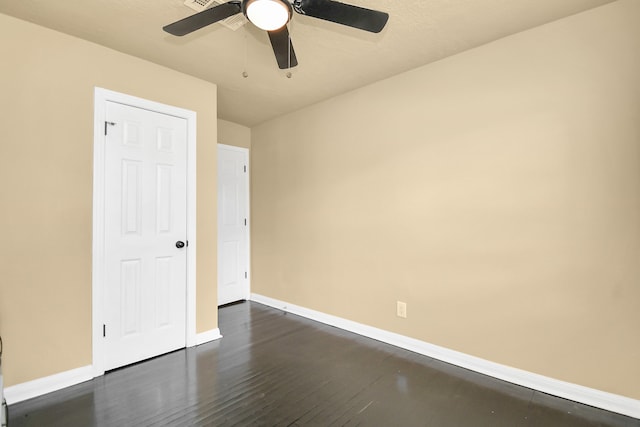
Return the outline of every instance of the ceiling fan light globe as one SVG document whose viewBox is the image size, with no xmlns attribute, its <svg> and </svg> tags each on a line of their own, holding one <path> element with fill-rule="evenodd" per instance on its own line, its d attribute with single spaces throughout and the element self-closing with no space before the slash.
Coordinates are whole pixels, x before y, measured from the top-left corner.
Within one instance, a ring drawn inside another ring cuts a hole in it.
<svg viewBox="0 0 640 427">
<path fill-rule="evenodd" d="M 291 12 L 289 4 L 279 0 L 254 0 L 248 2 L 246 8 L 246 16 L 253 24 L 262 29 L 268 31 L 273 31 L 283 27 L 289 21 Z"/>
</svg>

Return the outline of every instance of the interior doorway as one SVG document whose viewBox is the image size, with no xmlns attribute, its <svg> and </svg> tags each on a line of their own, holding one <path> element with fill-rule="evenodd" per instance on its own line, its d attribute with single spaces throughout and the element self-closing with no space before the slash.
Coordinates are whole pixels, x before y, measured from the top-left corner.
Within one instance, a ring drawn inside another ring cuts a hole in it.
<svg viewBox="0 0 640 427">
<path fill-rule="evenodd" d="M 95 89 L 94 158 L 93 313 L 93 358 L 94 376 L 102 375 L 104 371 L 195 344 L 195 113 L 190 111 L 102 89 Z"/>
<path fill-rule="evenodd" d="M 249 215 L 249 150 L 244 148 L 218 144 L 218 289 L 218 306 L 241 300 L 249 299 L 250 290 L 249 247 L 250 226 Z"/>
</svg>

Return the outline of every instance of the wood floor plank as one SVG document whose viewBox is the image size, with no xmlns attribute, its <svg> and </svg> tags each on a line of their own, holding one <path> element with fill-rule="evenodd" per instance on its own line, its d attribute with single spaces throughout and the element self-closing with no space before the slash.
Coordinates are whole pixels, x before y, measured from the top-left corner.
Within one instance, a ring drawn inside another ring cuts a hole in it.
<svg viewBox="0 0 640 427">
<path fill-rule="evenodd" d="M 640 427 L 640 420 L 634 419 L 550 396 L 473 372 L 252 302 L 222 307 L 219 311 L 219 326 L 224 336 L 221 340 L 168 354 L 148 361 L 111 372 L 92 381 L 11 406 L 9 427 L 69 427 L 176 426 L 420 426 L 443 427 L 451 426 L 566 427 Z"/>
</svg>

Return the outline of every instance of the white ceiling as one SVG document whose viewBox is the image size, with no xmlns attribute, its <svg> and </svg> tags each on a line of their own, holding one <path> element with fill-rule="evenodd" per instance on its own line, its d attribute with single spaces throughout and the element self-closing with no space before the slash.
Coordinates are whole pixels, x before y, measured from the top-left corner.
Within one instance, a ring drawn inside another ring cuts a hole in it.
<svg viewBox="0 0 640 427">
<path fill-rule="evenodd" d="M 0 0 L 0 12 L 103 45 L 218 84 L 218 113 L 220 118 L 250 126 L 342 93 L 512 34 L 608 3 L 612 0 L 342 0 L 355 5 L 388 12 L 390 17 L 387 27 L 378 35 L 295 14 L 290 25 L 290 32 L 299 63 L 292 71 L 291 79 L 278 68 L 266 33 L 249 24 L 235 31 L 215 24 L 184 37 L 174 37 L 162 31 L 163 26 L 196 12 L 183 5 L 185 0 Z M 242 77 L 246 69 L 248 78 Z"/>
</svg>

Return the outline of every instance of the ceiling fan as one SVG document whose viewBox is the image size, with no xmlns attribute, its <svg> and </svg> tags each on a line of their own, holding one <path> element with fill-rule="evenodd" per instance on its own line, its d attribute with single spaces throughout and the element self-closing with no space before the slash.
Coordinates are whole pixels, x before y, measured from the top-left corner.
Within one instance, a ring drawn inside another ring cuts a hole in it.
<svg viewBox="0 0 640 427">
<path fill-rule="evenodd" d="M 287 26 L 292 17 L 292 12 L 340 24 L 362 30 L 377 33 L 383 29 L 389 17 L 387 13 L 360 7 L 331 0 L 233 0 L 208 9 L 163 27 L 164 31 L 176 36 L 182 36 L 242 12 L 255 26 L 267 31 L 279 68 L 284 69 L 295 67 L 298 63 L 290 38 Z"/>
</svg>

